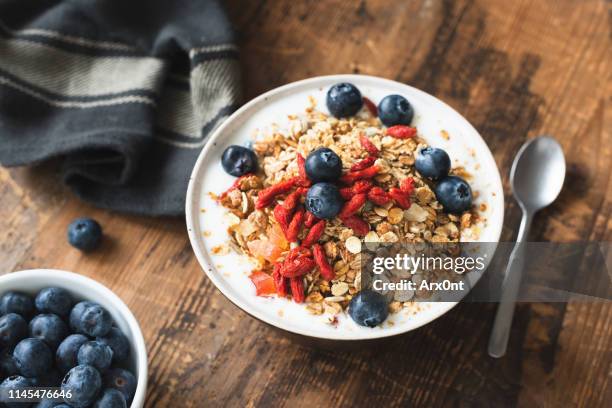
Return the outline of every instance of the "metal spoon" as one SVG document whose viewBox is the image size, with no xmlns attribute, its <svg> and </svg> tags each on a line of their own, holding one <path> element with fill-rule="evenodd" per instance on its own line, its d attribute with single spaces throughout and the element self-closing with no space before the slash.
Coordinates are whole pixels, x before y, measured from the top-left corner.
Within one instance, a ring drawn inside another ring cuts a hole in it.
<svg viewBox="0 0 612 408">
<path fill-rule="evenodd" d="M 566 167 L 564 155 L 561 147 L 555 139 L 549 136 L 539 136 L 525 143 L 520 149 L 516 156 L 511 169 L 510 178 L 513 194 L 523 213 L 516 244 L 511 254 L 504 278 L 500 302 L 496 315 L 488 347 L 489 355 L 496 358 L 501 357 L 505 354 L 506 350 L 517 297 L 523 273 L 525 244 L 534 214 L 554 201 L 560 193 L 566 173 Z"/>
</svg>

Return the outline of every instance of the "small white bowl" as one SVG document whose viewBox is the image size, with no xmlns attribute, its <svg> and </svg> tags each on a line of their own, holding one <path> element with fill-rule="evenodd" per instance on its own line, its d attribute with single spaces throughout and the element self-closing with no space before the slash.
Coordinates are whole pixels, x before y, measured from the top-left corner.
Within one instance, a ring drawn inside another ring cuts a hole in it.
<svg viewBox="0 0 612 408">
<path fill-rule="evenodd" d="M 454 166 L 462 165 L 475 177 L 470 183 L 474 191 L 478 192 L 477 205 L 484 204 L 486 221 L 477 242 L 498 242 L 501 232 L 504 210 L 504 195 L 499 171 L 492 155 L 485 142 L 467 120 L 445 103 L 426 93 L 410 86 L 386 79 L 361 75 L 334 75 L 313 78 L 291 83 L 272 90 L 252 100 L 229 117 L 210 137 L 196 163 L 190 179 L 186 201 L 186 221 L 191 244 L 197 258 L 208 277 L 228 299 L 251 316 L 286 331 L 315 339 L 356 341 L 388 337 L 413 330 L 439 317 L 455 306 L 457 302 L 431 302 L 413 317 L 398 313 L 391 315 L 383 325 L 372 329 L 356 325 L 348 316 L 341 314 L 337 325 L 325 324 L 325 317 L 309 315 L 305 307 L 284 299 L 257 297 L 248 275 L 253 266 L 243 257 L 234 253 L 224 255 L 214 248 L 226 244 L 229 238 L 223 209 L 209 196 L 211 192 L 218 194 L 228 189 L 235 179 L 224 172 L 221 165 L 222 152 L 231 144 L 243 145 L 252 140 L 254 131 L 268 128 L 274 123 L 283 128 L 288 114 L 302 114 L 309 105 L 309 96 L 315 99 L 319 110 L 326 112 L 325 95 L 331 85 L 341 82 L 350 82 L 357 86 L 363 95 L 378 103 L 385 95 L 398 94 L 405 96 L 414 107 L 415 115 L 413 122 L 422 137 L 432 146 L 441 147 L 449 153 Z"/>
<path fill-rule="evenodd" d="M 137 386 L 134 398 L 131 404 L 131 408 L 140 408 L 144 406 L 147 384 L 147 356 L 144 338 L 136 319 L 122 300 L 109 289 L 96 281 L 81 275 L 64 271 L 48 269 L 35 269 L 10 273 L 0 276 L 0 296 L 9 291 L 17 291 L 33 295 L 42 289 L 50 286 L 63 288 L 69 292 L 75 301 L 88 300 L 96 302 L 108 310 L 117 326 L 129 339 L 131 347 L 129 367 L 137 378 Z"/>
</svg>

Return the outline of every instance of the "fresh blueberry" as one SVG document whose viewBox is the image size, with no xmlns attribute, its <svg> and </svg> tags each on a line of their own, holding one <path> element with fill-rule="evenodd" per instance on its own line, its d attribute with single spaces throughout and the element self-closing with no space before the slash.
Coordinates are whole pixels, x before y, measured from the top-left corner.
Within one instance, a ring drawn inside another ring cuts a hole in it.
<svg viewBox="0 0 612 408">
<path fill-rule="evenodd" d="M 78 351 L 77 357 L 79 365 L 90 365 L 102 372 L 110 367 L 113 355 L 112 349 L 107 345 L 97 341 L 90 341 L 83 344 Z"/>
<path fill-rule="evenodd" d="M 31 379 L 18 375 L 14 375 L 4 379 L 0 385 L 0 393 L 5 396 L 9 396 L 9 390 L 17 390 L 33 386 Z M 1 406 L 5 406 L 9 408 L 20 408 L 24 407 L 23 402 L 16 402 L 12 403 L 6 402 Z"/>
<path fill-rule="evenodd" d="M 333 184 L 325 182 L 321 182 L 310 187 L 307 193 L 305 203 L 307 209 L 317 217 L 323 219 L 332 219 L 340 212 L 344 204 L 344 202 L 337 187 Z"/>
<path fill-rule="evenodd" d="M 387 302 L 384 296 L 378 292 L 366 289 L 361 291 L 353 298 L 349 304 L 349 315 L 358 325 L 369 327 L 374 327 L 382 323 L 388 317 L 388 307 Z"/>
<path fill-rule="evenodd" d="M 16 313 L 20 315 L 26 319 L 30 318 L 34 313 L 34 303 L 31 297 L 25 294 L 18 292 L 7 292 L 0 299 L 0 314 Z"/>
<path fill-rule="evenodd" d="M 102 343 L 108 345 L 112 349 L 113 353 L 113 362 L 121 362 L 126 361 L 129 356 L 130 352 L 130 343 L 127 337 L 116 327 L 112 327 L 110 331 L 106 335 L 101 337 L 97 337 L 96 340 Z"/>
<path fill-rule="evenodd" d="M 106 372 L 104 379 L 104 383 L 106 387 L 117 389 L 122 393 L 128 403 L 130 403 L 135 394 L 137 383 L 136 379 L 132 373 L 124 369 L 118 368 L 114 368 Z"/>
<path fill-rule="evenodd" d="M 328 148 L 322 147 L 311 152 L 307 157 L 305 163 L 305 167 L 306 173 L 309 179 L 314 182 L 327 181 L 336 181 L 342 174 L 342 162 L 339 156 L 335 152 Z"/>
<path fill-rule="evenodd" d="M 348 83 L 339 83 L 334 85 L 328 90 L 326 100 L 327 108 L 332 115 L 338 118 L 349 117 L 354 115 L 363 107 L 363 100 L 359 89 L 352 84 Z"/>
<path fill-rule="evenodd" d="M 378 106 L 378 111 L 379 117 L 383 124 L 388 127 L 396 125 L 410 125 L 414 115 L 414 111 L 407 99 L 399 95 L 389 95 L 382 99 Z"/>
<path fill-rule="evenodd" d="M 102 228 L 98 222 L 90 218 L 78 218 L 71 223 L 68 228 L 68 240 L 71 245 L 76 248 L 83 251 L 90 251 L 98 247 L 102 238 Z"/>
<path fill-rule="evenodd" d="M 441 179 L 443 177 L 447 176 L 451 166 L 451 162 L 447 153 L 443 150 L 439 148 L 426 147 L 419 150 L 415 160 L 415 169 L 423 176 L 435 180 Z"/>
<path fill-rule="evenodd" d="M 96 402 L 93 406 L 93 408 L 126 408 L 127 404 L 125 398 L 122 393 L 118 390 L 113 388 L 106 388 L 103 392 L 100 398 Z"/>
<path fill-rule="evenodd" d="M 35 306 L 39 313 L 52 313 L 64 317 L 68 316 L 72 307 L 73 302 L 71 296 L 65 289 L 54 287 L 49 287 L 41 290 L 35 298 Z"/>
<path fill-rule="evenodd" d="M 29 333 L 31 337 L 42 340 L 54 351 L 63 340 L 68 336 L 69 332 L 68 327 L 60 317 L 54 314 L 41 314 L 36 316 L 30 321 L 29 328 Z"/>
<path fill-rule="evenodd" d="M 470 209 L 472 204 L 472 192 L 468 183 L 460 177 L 454 176 L 447 176 L 439 181 L 435 188 L 435 194 L 437 199 L 442 205 L 445 211 L 454 214 L 459 214 Z"/>
<path fill-rule="evenodd" d="M 0 317 L 0 347 L 7 348 L 13 346 L 26 337 L 28 332 L 27 323 L 21 316 L 15 313 L 10 313 Z"/>
<path fill-rule="evenodd" d="M 6 378 L 6 377 L 19 374 L 19 372 L 12 355 L 12 351 L 6 350 L 0 354 L 0 378 Z"/>
<path fill-rule="evenodd" d="M 53 356 L 51 351 L 45 342 L 37 338 L 28 338 L 19 342 L 13 351 L 13 358 L 18 369 L 21 375 L 28 377 L 35 377 L 40 376 L 50 370 L 53 364 Z"/>
<path fill-rule="evenodd" d="M 71 329 L 75 332 L 79 332 L 79 327 L 81 316 L 87 307 L 91 305 L 95 305 L 94 302 L 87 301 L 83 301 L 76 304 L 72 309 L 69 316 L 69 325 Z"/>
<path fill-rule="evenodd" d="M 106 335 L 110 330 L 112 326 L 112 318 L 108 311 L 101 306 L 95 303 L 85 307 L 80 317 L 78 324 L 78 331 L 83 334 L 93 337 Z"/>
<path fill-rule="evenodd" d="M 227 173 L 233 176 L 239 177 L 245 174 L 254 172 L 257 168 L 257 157 L 253 151 L 245 147 L 236 145 L 232 145 L 225 149 L 222 155 L 222 166 Z"/>
<path fill-rule="evenodd" d="M 87 337 L 81 334 L 72 334 L 64 339 L 57 349 L 56 354 L 56 365 L 61 373 L 65 373 L 78 364 L 78 351 L 82 345 L 89 341 Z"/>
<path fill-rule="evenodd" d="M 70 370 L 64 377 L 61 386 L 62 391 L 67 395 L 70 390 L 71 397 L 65 396 L 64 401 L 73 407 L 78 408 L 86 407 L 92 404 L 95 400 L 102 386 L 102 380 L 99 372 L 94 367 L 87 365 L 78 365 Z"/>
</svg>

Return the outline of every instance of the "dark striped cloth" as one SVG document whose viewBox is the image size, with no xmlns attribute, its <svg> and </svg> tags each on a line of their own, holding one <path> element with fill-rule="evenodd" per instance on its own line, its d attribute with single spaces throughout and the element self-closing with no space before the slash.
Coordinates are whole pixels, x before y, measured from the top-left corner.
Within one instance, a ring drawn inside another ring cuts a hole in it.
<svg viewBox="0 0 612 408">
<path fill-rule="evenodd" d="M 28 165 L 56 157 L 63 158 L 63 180 L 83 199 L 104 208 L 149 215 L 178 215 L 183 213 L 186 190 L 191 169 L 210 132 L 235 109 L 239 100 L 239 67 L 230 25 L 218 3 L 213 0 L 0 0 L 0 162 L 6 166 Z"/>
</svg>

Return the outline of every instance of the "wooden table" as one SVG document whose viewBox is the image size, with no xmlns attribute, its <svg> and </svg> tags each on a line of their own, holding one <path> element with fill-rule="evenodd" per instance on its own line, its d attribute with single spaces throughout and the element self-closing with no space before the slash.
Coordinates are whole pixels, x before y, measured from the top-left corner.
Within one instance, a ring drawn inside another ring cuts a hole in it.
<svg viewBox="0 0 612 408">
<path fill-rule="evenodd" d="M 219 294 L 201 271 L 189 245 L 183 220 L 126 216 L 96 209 L 82 203 L 59 184 L 54 164 L 32 169 L 0 169 L 0 262 L 3 272 L 38 267 L 53 267 L 76 271 L 95 278 L 112 288 L 129 304 L 142 326 L 149 349 L 150 375 L 147 405 L 151 407 L 228 406 L 469 406 L 606 406 L 611 400 L 612 308 L 609 303 L 523 304 L 518 307 L 507 356 L 497 361 L 486 356 L 486 346 L 495 307 L 490 304 L 462 304 L 430 325 L 402 337 L 386 349 L 332 352 L 303 348 L 242 313 Z M 487 140 L 505 179 L 507 209 L 503 240 L 513 240 L 520 214 L 509 193 L 507 174 L 513 155 L 526 138 L 545 133 L 556 135 L 567 153 L 568 172 L 566 187 L 557 203 L 536 218 L 531 240 L 611 240 L 611 124 L 610 3 L 602 0 L 482 1 L 387 1 L 323 0 L 315 2 L 288 0 L 266 2 L 231 0 L 229 13 L 238 30 L 247 99 L 284 83 L 316 75 L 351 72 L 376 75 L 408 83 L 441 98 L 467 117 Z M 65 228 L 74 217 L 85 214 L 99 219 L 109 237 L 101 250 L 86 256 L 70 248 L 65 241 Z"/>
</svg>

